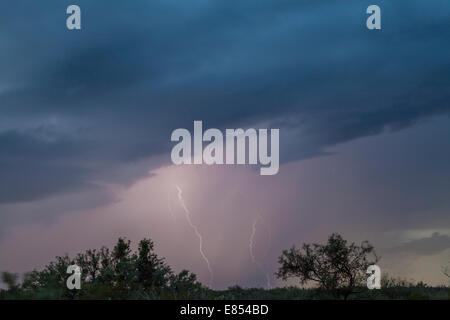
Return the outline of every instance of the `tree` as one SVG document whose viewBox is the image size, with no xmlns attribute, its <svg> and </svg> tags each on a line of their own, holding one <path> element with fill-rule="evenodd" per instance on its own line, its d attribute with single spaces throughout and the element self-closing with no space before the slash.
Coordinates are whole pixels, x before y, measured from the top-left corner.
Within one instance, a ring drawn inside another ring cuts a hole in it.
<svg viewBox="0 0 450 320">
<path fill-rule="evenodd" d="M 36 292 L 42 293 L 42 298 L 58 299 L 60 298 L 73 299 L 77 294 L 77 292 L 69 290 L 66 285 L 66 281 L 68 276 L 67 271 L 67 267 L 75 263 L 67 254 L 61 257 L 56 257 L 56 260 L 51 262 L 41 271 L 34 270 L 25 274 L 21 287 L 24 290 L 29 293 Z"/>
<path fill-rule="evenodd" d="M 331 234 L 326 245 L 318 244 L 303 244 L 302 250 L 298 249 L 294 246 L 289 250 L 284 250 L 279 258 L 280 267 L 276 275 L 279 278 L 286 280 L 291 277 L 298 277 L 302 285 L 309 283 L 315 283 L 322 289 L 326 290 L 336 297 L 343 296 L 346 300 L 350 294 L 355 293 L 357 288 L 365 284 L 367 278 L 366 271 L 369 265 L 377 263 L 379 259 L 376 255 L 373 246 L 367 241 L 362 242 L 359 246 L 353 243 L 349 244 L 338 234 Z"/>
<path fill-rule="evenodd" d="M 140 241 L 138 251 L 138 257 L 136 262 L 137 270 L 137 281 L 144 289 L 159 288 L 165 287 L 169 281 L 169 277 L 172 272 L 169 266 L 166 265 L 163 258 L 159 258 L 154 252 L 154 245 L 152 241 L 148 239 L 144 239 Z"/>
<path fill-rule="evenodd" d="M 132 289 L 135 283 L 136 273 L 136 269 L 135 264 L 137 257 L 132 251 L 130 245 L 130 241 L 120 237 L 117 243 L 112 252 L 112 266 L 114 274 L 113 283 L 120 291 L 124 291 L 126 292 Z"/>
<path fill-rule="evenodd" d="M 60 257 L 61 256 L 56 257 L 56 261 L 51 262 L 41 271 L 33 271 L 25 274 L 24 281 L 22 285 L 25 289 L 31 289 L 40 287 L 55 288 L 65 288 L 66 286 L 67 270 L 68 266 L 74 264 L 74 260 L 70 259 L 67 255 Z"/>
<path fill-rule="evenodd" d="M 178 274 L 174 274 L 163 258 L 159 257 L 155 252 L 153 242 L 149 239 L 143 239 L 139 243 L 137 252 L 132 250 L 130 241 L 120 237 L 112 250 L 105 247 L 95 250 L 88 250 L 79 254 L 73 259 L 66 255 L 57 258 L 40 271 L 34 270 L 25 274 L 22 283 L 18 284 L 18 275 L 6 272 L 0 273 L 0 279 L 8 285 L 8 291 L 0 290 L 0 299 L 5 297 L 49 299 L 120 299 L 151 298 L 158 299 L 162 298 L 183 299 L 201 297 L 207 290 L 197 280 L 196 275 L 184 270 Z M 81 268 L 81 279 L 82 285 L 80 290 L 71 290 L 66 287 L 67 273 L 67 266 L 75 264 Z"/>
<path fill-rule="evenodd" d="M 82 282 L 89 281 L 95 282 L 96 279 L 101 271 L 100 266 L 100 262 L 101 256 L 99 251 L 95 250 L 88 250 L 84 253 L 79 253 L 75 259 L 75 263 L 81 268 L 82 272 Z"/>
<path fill-rule="evenodd" d="M 181 298 L 182 299 L 195 299 L 202 296 L 202 294 L 205 290 L 201 283 L 197 281 L 197 276 L 194 274 L 186 270 L 182 270 L 179 274 L 174 274 L 170 276 L 169 290 L 172 294 L 172 298 L 175 299 Z"/>
</svg>

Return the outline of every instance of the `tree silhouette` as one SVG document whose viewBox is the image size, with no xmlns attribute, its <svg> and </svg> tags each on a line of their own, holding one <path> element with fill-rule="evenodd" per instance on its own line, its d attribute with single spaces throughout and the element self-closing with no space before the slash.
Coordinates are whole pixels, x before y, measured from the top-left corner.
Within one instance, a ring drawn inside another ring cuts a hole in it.
<svg viewBox="0 0 450 320">
<path fill-rule="evenodd" d="M 198 295 L 205 289 L 197 280 L 196 275 L 184 270 L 178 274 L 174 274 L 170 267 L 154 251 L 154 243 L 149 239 L 140 240 L 136 253 L 131 248 L 131 242 L 123 238 L 119 238 L 112 251 L 105 247 L 98 250 L 88 250 L 84 253 L 80 253 L 72 260 L 68 255 L 56 257 L 55 261 L 50 262 L 42 271 L 35 270 L 26 274 L 21 286 L 17 285 L 17 275 L 6 272 L 2 273 L 2 281 L 6 283 L 10 292 L 14 289 L 21 289 L 23 293 L 28 293 L 32 296 L 43 296 L 43 298 L 56 298 L 73 299 L 77 298 L 110 299 L 149 298 L 159 298 L 163 296 L 169 298 L 186 298 L 193 294 Z M 81 280 L 82 286 L 81 290 L 69 290 L 66 285 L 67 276 L 67 266 L 77 264 L 81 269 Z"/>
<path fill-rule="evenodd" d="M 144 239 L 139 242 L 138 257 L 136 262 L 137 270 L 137 278 L 138 282 L 144 289 L 157 288 L 165 287 L 170 279 L 171 271 L 170 267 L 165 264 L 164 260 L 160 258 L 153 252 L 154 248 L 154 245 L 152 241 L 148 239 Z"/>
<path fill-rule="evenodd" d="M 379 260 L 375 253 L 372 245 L 366 241 L 362 242 L 360 246 L 353 243 L 349 244 L 338 234 L 332 234 L 325 245 L 319 244 L 303 244 L 302 250 L 298 249 L 294 246 L 289 250 L 284 250 L 279 258 L 280 267 L 276 274 L 278 278 L 285 280 L 291 277 L 298 277 L 301 284 L 316 283 L 320 288 L 325 290 L 336 297 L 343 296 L 346 300 L 350 294 L 355 293 L 357 288 L 363 285 L 367 277 L 366 272 L 368 266 L 375 263 Z"/>
</svg>

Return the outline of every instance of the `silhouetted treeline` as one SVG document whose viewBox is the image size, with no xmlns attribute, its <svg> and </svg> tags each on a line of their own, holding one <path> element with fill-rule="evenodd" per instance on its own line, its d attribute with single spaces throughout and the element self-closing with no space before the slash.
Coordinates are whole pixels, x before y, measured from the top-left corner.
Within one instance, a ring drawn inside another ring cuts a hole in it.
<svg viewBox="0 0 450 320">
<path fill-rule="evenodd" d="M 2 277 L 9 289 L 1 292 L 0 298 L 35 299 L 168 299 L 186 299 L 202 297 L 203 293 L 209 291 L 197 281 L 196 275 L 184 270 L 176 275 L 162 258 L 158 257 L 154 252 L 154 243 L 148 239 L 140 241 L 137 252 L 133 252 L 130 246 L 130 241 L 120 238 L 112 251 L 105 247 L 98 250 L 88 250 L 84 253 L 80 253 L 73 259 L 66 255 L 51 262 L 41 271 L 33 271 L 25 274 L 21 284 L 17 284 L 18 276 L 14 274 L 3 272 Z M 81 268 L 81 290 L 68 290 L 66 283 L 67 279 L 70 275 L 67 271 L 68 266 L 75 264 Z"/>
<path fill-rule="evenodd" d="M 422 282 L 414 284 L 405 280 L 396 279 L 384 274 L 381 281 L 381 289 L 369 290 L 365 284 L 365 272 L 368 265 L 375 262 L 379 259 L 374 253 L 373 247 L 366 241 L 360 245 L 348 244 L 340 235 L 334 234 L 329 237 L 327 244 L 304 244 L 301 250 L 294 247 L 283 252 L 279 259 L 280 267 L 276 274 L 280 279 L 297 278 L 301 284 L 317 284 L 312 288 L 285 287 L 268 290 L 257 288 L 246 289 L 236 286 L 221 291 L 208 288 L 198 281 L 196 275 L 186 270 L 176 274 L 154 251 L 154 243 L 148 239 L 140 240 L 137 251 L 131 249 L 130 241 L 120 238 L 112 250 L 105 247 L 95 250 L 88 250 L 71 258 L 67 255 L 55 259 L 40 271 L 35 270 L 25 274 L 20 283 L 18 274 L 2 272 L 1 281 L 7 286 L 8 290 L 0 290 L 0 299 L 245 299 L 402 299 L 450 299 L 450 290 L 447 286 L 431 287 Z M 66 283 L 69 275 L 66 271 L 71 264 L 81 267 L 81 290 L 68 290 Z"/>
</svg>

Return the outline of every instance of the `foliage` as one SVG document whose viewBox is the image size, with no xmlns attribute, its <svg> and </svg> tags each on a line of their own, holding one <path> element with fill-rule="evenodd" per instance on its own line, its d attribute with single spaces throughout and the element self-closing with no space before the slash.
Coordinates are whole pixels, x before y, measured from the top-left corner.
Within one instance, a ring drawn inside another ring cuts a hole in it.
<svg viewBox="0 0 450 320">
<path fill-rule="evenodd" d="M 260 288 L 243 288 L 235 286 L 223 291 L 215 291 L 211 293 L 211 299 L 220 300 L 312 300 L 335 299 L 335 297 L 320 289 L 316 288 L 305 288 L 291 287 L 276 288 L 268 290 Z M 416 284 L 406 282 L 402 282 L 407 286 L 398 286 L 386 288 L 382 286 L 382 290 L 370 290 L 365 287 L 358 288 L 358 292 L 351 295 L 348 299 L 355 300 L 385 300 L 389 299 L 404 300 L 446 300 L 450 299 L 450 291 L 448 287 L 431 287 L 420 283 Z"/>
<path fill-rule="evenodd" d="M 323 279 L 325 285 L 314 288 L 285 287 L 272 289 L 231 287 L 226 290 L 215 291 L 205 287 L 197 279 L 196 275 L 185 270 L 177 274 L 154 252 L 154 243 L 147 238 L 140 241 L 136 252 L 132 250 L 130 241 L 120 238 L 112 250 L 105 247 L 84 252 L 71 258 L 67 255 L 58 257 L 40 271 L 35 270 L 24 275 L 20 284 L 18 274 L 1 272 L 1 281 L 5 283 L 9 290 L 0 290 L 0 299 L 204 299 L 227 300 L 262 300 L 331 299 L 343 296 L 352 299 L 450 299 L 449 287 L 431 287 L 421 282 L 415 283 L 383 274 L 380 290 L 368 290 L 366 286 L 360 284 L 365 278 L 365 266 L 378 259 L 371 261 L 366 257 L 374 252 L 372 246 L 365 242 L 360 246 L 349 244 L 338 235 L 332 235 L 326 245 L 303 245 L 303 252 L 294 248 L 289 251 L 284 251 L 280 259 L 281 265 L 278 275 L 282 278 L 299 275 L 303 284 L 310 281 L 309 276 Z M 67 267 L 72 264 L 77 264 L 82 270 L 82 290 L 68 290 L 66 286 Z M 352 278 L 354 286 L 348 286 Z M 350 287 L 353 294 L 348 296 Z"/>
<path fill-rule="evenodd" d="M 17 284 L 18 275 L 2 272 L 2 281 L 8 285 L 8 291 L 3 291 L 1 297 L 6 298 L 31 299 L 138 299 L 165 297 L 175 299 L 197 295 L 206 290 L 197 280 L 196 276 L 185 270 L 176 275 L 162 258 L 158 257 L 154 250 L 154 243 L 148 239 L 140 240 L 137 252 L 132 252 L 130 240 L 119 238 L 112 251 L 105 247 L 98 250 L 88 250 L 84 253 L 80 253 L 73 259 L 68 256 L 56 257 L 55 261 L 50 262 L 42 271 L 35 270 L 25 274 L 21 286 Z M 81 290 L 68 290 L 65 282 L 70 274 L 66 273 L 68 265 L 77 264 L 82 270 L 81 276 L 82 286 Z"/>
<path fill-rule="evenodd" d="M 326 245 L 318 244 L 304 244 L 301 251 L 294 246 L 289 250 L 284 250 L 282 254 L 279 258 L 280 267 L 276 275 L 281 279 L 286 280 L 291 277 L 298 277 L 302 285 L 312 282 L 317 284 L 319 288 L 331 294 L 336 298 L 342 296 L 347 299 L 350 294 L 357 292 L 358 288 L 363 285 L 367 278 L 366 271 L 369 265 L 375 264 L 379 260 L 375 253 L 372 245 L 366 241 L 362 242 L 360 246 L 353 243 L 349 244 L 339 234 L 331 234 Z"/>
</svg>

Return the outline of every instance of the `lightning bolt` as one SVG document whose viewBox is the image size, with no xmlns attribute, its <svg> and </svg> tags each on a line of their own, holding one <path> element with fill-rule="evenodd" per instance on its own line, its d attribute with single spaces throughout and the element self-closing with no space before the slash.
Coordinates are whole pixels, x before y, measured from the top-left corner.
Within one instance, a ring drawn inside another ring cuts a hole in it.
<svg viewBox="0 0 450 320">
<path fill-rule="evenodd" d="M 191 215 L 184 201 L 182 194 L 182 189 L 177 185 L 175 185 L 178 191 L 178 198 L 183 209 L 188 223 L 195 233 L 199 240 L 199 251 L 208 269 L 210 276 L 210 284 L 214 283 L 213 282 L 213 272 L 209 261 L 203 250 L 203 240 L 202 236 L 198 230 L 198 229 L 193 223 L 191 219 Z"/>
<path fill-rule="evenodd" d="M 253 251 L 254 249 L 254 239 L 256 234 L 258 221 L 261 219 L 261 215 L 258 215 L 258 216 L 254 221 L 252 225 L 252 231 L 250 236 L 249 245 L 249 250 L 251 258 L 254 264 L 260 269 L 261 273 L 265 276 L 266 280 L 267 289 L 271 289 L 271 284 L 269 275 L 268 274 L 264 269 L 262 265 L 256 258 Z"/>
</svg>

